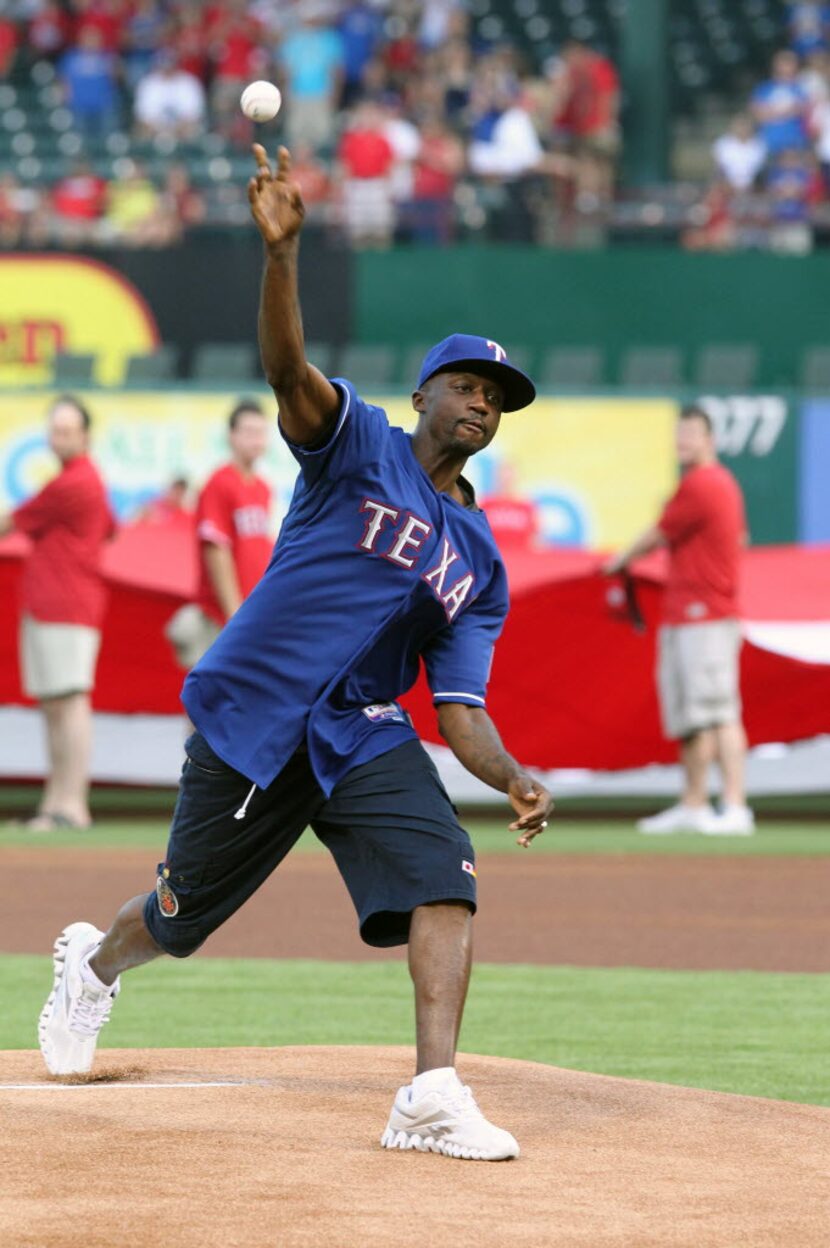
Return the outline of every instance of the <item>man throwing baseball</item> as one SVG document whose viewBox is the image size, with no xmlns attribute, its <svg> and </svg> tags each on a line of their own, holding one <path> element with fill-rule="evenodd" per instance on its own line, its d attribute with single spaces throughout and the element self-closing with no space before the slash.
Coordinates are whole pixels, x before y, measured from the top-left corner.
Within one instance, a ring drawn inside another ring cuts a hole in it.
<svg viewBox="0 0 830 1248">
<path fill-rule="evenodd" d="M 55 943 L 55 986 L 40 1018 L 40 1045 L 51 1073 L 89 1071 L 98 1034 L 119 991 L 119 974 L 163 954 L 187 957 L 250 896 L 279 864 L 309 824 L 332 854 L 352 897 L 364 942 L 381 947 L 407 944 L 416 1005 L 417 1069 L 411 1084 L 398 1091 L 381 1143 L 388 1148 L 414 1148 L 469 1159 L 500 1160 L 519 1154 L 514 1137 L 487 1121 L 454 1070 L 455 1051 L 469 979 L 476 878 L 474 849 L 398 698 L 414 683 L 423 658 L 445 740 L 469 771 L 508 796 L 517 817 L 511 825 L 525 848 L 544 828 L 552 806 L 549 794 L 506 753 L 485 708 L 489 663 L 509 605 L 504 569 L 483 513 L 462 473 L 467 459 L 491 443 L 503 413 L 531 403 L 535 388 L 492 340 L 453 334 L 427 353 L 412 400 L 419 422 L 412 437 L 389 425 L 384 411 L 366 404 L 345 379 L 328 380 L 306 362 L 297 290 L 297 262 L 303 207 L 286 149 L 280 149 L 276 172 L 256 145 L 257 172 L 249 185 L 250 207 L 267 249 L 259 313 L 263 369 L 278 399 L 280 431 L 300 467 L 295 493 L 267 572 L 184 682 L 183 703 L 197 731 L 190 737 L 165 860 L 159 864 L 155 890 L 125 903 L 106 936 L 85 922 L 69 925 Z"/>
</svg>

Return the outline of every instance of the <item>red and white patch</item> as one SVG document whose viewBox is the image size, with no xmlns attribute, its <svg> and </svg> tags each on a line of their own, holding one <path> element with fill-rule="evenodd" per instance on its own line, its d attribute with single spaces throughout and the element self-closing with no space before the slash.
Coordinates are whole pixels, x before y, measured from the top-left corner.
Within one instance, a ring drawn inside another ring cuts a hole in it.
<svg viewBox="0 0 830 1248">
<path fill-rule="evenodd" d="M 156 891 L 159 909 L 163 917 L 172 918 L 178 914 L 179 908 L 179 902 L 175 893 L 163 875 L 158 875 L 156 882 Z"/>
<path fill-rule="evenodd" d="M 471 875 L 475 878 L 477 877 L 477 873 L 474 864 L 467 860 L 462 860 L 461 866 L 463 871 Z"/>
</svg>

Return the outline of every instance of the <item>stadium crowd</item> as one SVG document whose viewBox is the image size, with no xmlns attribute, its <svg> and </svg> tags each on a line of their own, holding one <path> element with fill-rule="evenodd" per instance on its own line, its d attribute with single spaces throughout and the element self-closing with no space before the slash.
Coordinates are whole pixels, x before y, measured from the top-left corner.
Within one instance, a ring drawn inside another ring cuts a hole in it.
<svg viewBox="0 0 830 1248">
<path fill-rule="evenodd" d="M 788 6 L 789 45 L 774 54 L 768 77 L 753 88 L 744 112 L 736 116 L 728 130 L 715 141 L 712 152 L 716 176 L 705 202 L 703 224 L 686 235 L 687 247 L 722 251 L 739 247 L 768 246 L 780 251 L 803 252 L 811 249 L 816 208 L 830 200 L 830 4 L 796 0 Z"/>
<path fill-rule="evenodd" d="M 173 241 L 181 229 L 205 218 L 204 197 L 189 187 L 186 169 L 178 166 L 165 186 L 155 185 L 134 157 L 142 143 L 172 157 L 207 133 L 220 137 L 227 151 L 244 152 L 254 129 L 239 112 L 239 96 L 247 81 L 269 77 L 281 86 L 285 102 L 278 126 L 261 131 L 267 140 L 288 142 L 312 217 L 325 227 L 344 231 L 357 245 L 386 246 L 395 236 L 448 242 L 462 225 L 510 238 L 543 241 L 553 215 L 601 213 L 610 200 L 619 141 L 617 73 L 608 58 L 584 44 L 571 42 L 542 64 L 532 64 L 514 45 L 481 43 L 461 0 L 282 0 L 229 0 L 202 4 L 179 0 L 9 0 L 0 5 L 0 76 L 21 75 L 34 63 L 50 62 L 84 156 L 112 148 L 112 134 L 128 133 L 132 145 L 110 184 L 85 162 L 41 196 L 8 173 L 0 186 L 0 234 L 6 247 L 21 241 L 120 241 L 142 245 Z"/>
</svg>

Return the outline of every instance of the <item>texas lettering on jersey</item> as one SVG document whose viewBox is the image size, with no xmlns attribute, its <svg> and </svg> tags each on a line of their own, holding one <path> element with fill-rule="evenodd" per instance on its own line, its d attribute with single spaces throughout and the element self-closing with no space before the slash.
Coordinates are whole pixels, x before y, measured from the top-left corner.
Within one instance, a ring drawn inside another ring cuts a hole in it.
<svg viewBox="0 0 830 1248">
<path fill-rule="evenodd" d="M 358 543 L 358 549 L 380 556 L 401 567 L 412 569 L 421 561 L 425 542 L 432 532 L 432 526 L 412 513 L 366 497 L 361 506 L 361 512 L 366 514 L 362 538 Z M 449 621 L 453 620 L 470 594 L 476 580 L 471 571 L 457 577 L 459 569 L 452 566 L 461 558 L 445 536 L 442 542 L 442 550 L 439 560 L 421 573 L 421 578 L 430 588 L 443 607 Z"/>
</svg>

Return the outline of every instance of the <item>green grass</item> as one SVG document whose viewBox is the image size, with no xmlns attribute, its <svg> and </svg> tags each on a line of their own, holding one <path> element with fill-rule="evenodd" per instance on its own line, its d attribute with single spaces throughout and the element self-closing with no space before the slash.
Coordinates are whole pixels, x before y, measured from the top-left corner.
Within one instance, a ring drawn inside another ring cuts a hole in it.
<svg viewBox="0 0 830 1248">
<path fill-rule="evenodd" d="M 635 853 L 707 856 L 732 855 L 830 855 L 830 823 L 788 822 L 763 822 L 754 837 L 707 837 L 684 834 L 663 837 L 642 836 L 628 823 L 614 820 L 578 821 L 556 818 L 545 833 L 535 840 L 531 853 L 600 854 Z M 0 826 L 0 855 L 4 846 L 41 848 L 68 847 L 82 849 L 115 848 L 160 850 L 165 846 L 168 822 L 158 819 L 101 820 L 88 832 L 61 832 L 46 834 L 33 834 L 8 826 Z M 464 820 L 479 853 L 528 853 L 517 848 L 515 834 L 508 832 L 507 817 L 501 822 L 490 820 Z M 309 832 L 296 847 L 301 852 L 320 852 L 321 846 Z"/>
<path fill-rule="evenodd" d="M 830 975 L 705 972 L 479 965 L 475 970 L 460 1046 L 467 1051 L 535 1060 L 580 1070 L 830 1106 L 830 1089 L 826 1076 L 826 1022 L 830 1008 Z M 186 964 L 166 960 L 131 973 L 102 1040 L 107 1047 L 193 1047 L 302 1044 L 410 1044 L 412 1040 L 411 990 L 403 962 L 341 963 L 197 958 Z M 0 1048 L 34 1048 L 36 1018 L 51 982 L 51 963 L 43 956 L 0 957 Z"/>
</svg>

